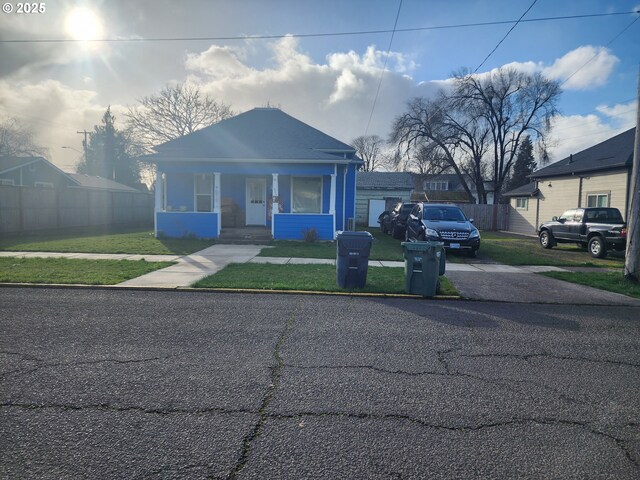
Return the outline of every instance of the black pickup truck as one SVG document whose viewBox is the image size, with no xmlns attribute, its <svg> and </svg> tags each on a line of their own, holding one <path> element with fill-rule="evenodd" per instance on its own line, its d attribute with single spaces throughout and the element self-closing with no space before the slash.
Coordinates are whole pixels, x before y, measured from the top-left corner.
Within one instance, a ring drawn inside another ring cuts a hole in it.
<svg viewBox="0 0 640 480">
<path fill-rule="evenodd" d="M 625 250 L 627 233 L 626 225 L 619 210 L 614 208 L 578 208 L 565 211 L 560 217 L 553 217 L 552 221 L 541 224 L 538 230 L 538 235 L 541 246 L 548 249 L 559 243 L 575 243 L 583 247 L 587 247 L 589 252 L 593 257 L 600 258 L 605 257 L 609 248 L 620 251 Z"/>
</svg>

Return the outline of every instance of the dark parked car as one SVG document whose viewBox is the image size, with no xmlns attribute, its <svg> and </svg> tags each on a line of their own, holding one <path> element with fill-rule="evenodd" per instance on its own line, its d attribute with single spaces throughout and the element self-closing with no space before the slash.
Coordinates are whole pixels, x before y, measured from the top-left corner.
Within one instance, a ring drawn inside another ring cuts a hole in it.
<svg viewBox="0 0 640 480">
<path fill-rule="evenodd" d="M 620 251 L 625 250 L 627 232 L 626 225 L 619 210 L 615 208 L 578 208 L 565 211 L 560 217 L 553 217 L 552 221 L 542 223 L 538 230 L 539 241 L 542 247 L 549 249 L 559 243 L 575 243 L 584 248 L 586 247 L 593 257 L 601 258 L 607 255 L 607 249 L 614 249 Z"/>
<path fill-rule="evenodd" d="M 391 233 L 393 238 L 400 239 L 404 238 L 405 236 L 406 227 L 409 215 L 413 209 L 417 204 L 415 203 L 403 203 L 398 213 L 395 217 L 392 222 Z"/>
<path fill-rule="evenodd" d="M 480 234 L 478 230 L 473 224 L 473 219 L 468 219 L 462 211 L 456 205 L 418 203 L 411 212 L 407 224 L 405 237 L 406 241 L 429 240 L 443 242 L 445 249 L 463 251 L 475 257 L 480 247 Z"/>
<path fill-rule="evenodd" d="M 395 220 L 399 214 L 402 206 L 402 202 L 398 202 L 394 207 L 389 210 L 385 210 L 382 214 L 379 215 L 378 220 L 382 232 L 386 234 L 391 233 L 393 228 L 393 224 Z"/>
</svg>

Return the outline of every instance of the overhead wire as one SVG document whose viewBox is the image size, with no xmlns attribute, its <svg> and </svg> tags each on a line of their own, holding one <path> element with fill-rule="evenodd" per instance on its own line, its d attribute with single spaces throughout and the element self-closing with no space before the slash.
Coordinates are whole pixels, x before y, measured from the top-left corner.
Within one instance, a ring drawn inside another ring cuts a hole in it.
<svg viewBox="0 0 640 480">
<path fill-rule="evenodd" d="M 364 136 L 366 137 L 368 132 L 373 115 L 376 105 L 384 75 L 386 69 L 391 48 L 397 24 L 401 10 L 402 6 L 402 0 L 400 0 L 394 24 L 389 43 L 385 57 L 384 64 L 383 68 L 380 74 L 380 78 L 378 83 L 376 92 L 367 124 L 365 130 Z"/>
<path fill-rule="evenodd" d="M 300 33 L 230 36 L 206 36 L 188 37 L 184 36 L 174 37 L 126 37 L 104 38 L 88 40 L 69 38 L 17 39 L 0 39 L 0 44 L 23 43 L 83 43 L 93 42 L 132 43 L 155 42 L 210 41 L 255 40 L 281 39 L 286 37 L 299 38 L 305 38 L 343 36 L 352 36 L 427 31 L 501 25 L 518 23 L 528 23 L 605 17 L 638 14 L 640 10 L 624 12 L 618 12 L 548 17 L 540 17 L 528 19 L 508 20 L 454 24 L 404 28 L 355 31 L 333 32 Z"/>
<path fill-rule="evenodd" d="M 509 35 L 522 20 L 524 16 L 528 13 L 537 2 L 537 0 L 534 0 L 528 8 L 512 26 L 503 37 L 496 45 L 491 51 L 484 59 L 475 69 L 472 73 L 476 73 L 486 62 L 491 56 L 499 47 Z"/>
</svg>

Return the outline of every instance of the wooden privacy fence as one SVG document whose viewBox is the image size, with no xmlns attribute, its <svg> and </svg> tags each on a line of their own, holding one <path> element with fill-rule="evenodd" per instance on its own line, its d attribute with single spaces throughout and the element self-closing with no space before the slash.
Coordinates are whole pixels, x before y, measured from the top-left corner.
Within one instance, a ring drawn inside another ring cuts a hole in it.
<svg viewBox="0 0 640 480">
<path fill-rule="evenodd" d="M 0 186 L 0 233 L 14 233 L 75 227 L 123 225 L 149 225 L 153 223 L 154 200 L 152 195 L 147 193 L 102 191 L 79 188 L 65 188 L 57 189 L 30 187 Z"/>
<path fill-rule="evenodd" d="M 486 205 L 488 204 L 457 204 L 467 217 L 474 219 L 474 224 L 478 229 L 483 230 L 495 231 L 500 230 L 508 230 L 509 220 L 509 210 L 510 206 L 506 204 Z"/>
</svg>

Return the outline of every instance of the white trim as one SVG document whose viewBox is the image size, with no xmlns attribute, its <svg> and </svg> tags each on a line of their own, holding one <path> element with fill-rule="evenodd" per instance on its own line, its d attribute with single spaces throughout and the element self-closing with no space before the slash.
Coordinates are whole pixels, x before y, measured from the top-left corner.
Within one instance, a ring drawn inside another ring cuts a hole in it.
<svg viewBox="0 0 640 480">
<path fill-rule="evenodd" d="M 330 193 L 330 198 L 329 211 L 333 216 L 333 235 L 335 239 L 336 225 L 336 199 L 337 191 L 336 187 L 337 173 L 337 165 L 334 165 L 334 174 L 331 175 Z"/>
<path fill-rule="evenodd" d="M 293 208 L 293 178 L 320 178 L 320 212 L 317 213 L 313 212 L 308 212 L 304 213 L 300 212 L 292 212 L 290 213 L 313 214 L 323 214 L 322 209 L 323 211 L 323 202 L 324 180 L 324 175 L 290 175 L 290 210 L 294 209 Z"/>
<path fill-rule="evenodd" d="M 5 170 L 0 171 L 0 174 L 2 174 L 10 172 L 17 169 L 21 169 L 26 166 L 36 163 L 42 160 L 43 159 L 39 158 L 17 165 L 18 166 L 11 167 Z"/>
<path fill-rule="evenodd" d="M 210 203 L 210 211 L 206 212 L 199 212 L 200 213 L 215 213 L 213 209 L 214 209 L 214 199 L 213 201 L 214 194 L 213 189 L 214 191 L 214 184 L 213 186 L 214 181 L 212 173 L 193 173 L 193 212 L 198 212 L 197 196 L 199 195 L 203 196 L 208 195 L 203 193 L 198 195 L 197 190 L 197 175 L 201 175 L 206 176 L 204 175 L 211 177 L 211 182 Z"/>
<path fill-rule="evenodd" d="M 12 179 L 0 178 L 0 185 L 7 186 L 15 186 L 15 182 L 14 179 Z"/>
<path fill-rule="evenodd" d="M 266 220 L 267 198 L 266 200 L 267 181 L 265 177 L 245 177 L 245 226 L 254 225 L 262 226 L 266 226 Z M 247 187 L 249 181 L 260 181 L 264 186 L 263 191 L 263 195 L 264 215 L 262 218 L 262 223 L 253 223 L 249 224 L 247 220 L 248 220 L 248 197 L 249 192 Z"/>
<path fill-rule="evenodd" d="M 54 188 L 54 184 L 51 182 L 47 182 L 35 181 L 34 184 L 35 187 L 48 188 Z"/>
<path fill-rule="evenodd" d="M 157 158 L 153 158 L 156 156 L 149 156 L 152 158 L 143 158 L 144 161 L 152 162 L 180 162 L 177 164 L 189 162 L 226 163 L 232 164 L 241 163 L 263 163 L 267 164 L 271 163 L 298 164 L 302 163 L 317 164 L 324 164 L 328 165 L 337 164 L 362 163 L 349 159 L 339 160 L 341 159 L 258 159 L 236 158 L 217 158 L 197 157 L 171 156 Z M 287 175 L 290 173 L 284 172 L 278 172 Z"/>
<path fill-rule="evenodd" d="M 220 179 L 221 181 L 221 176 L 220 172 L 214 172 L 213 191 L 213 213 L 218 214 L 217 221 L 217 235 L 220 236 L 221 226 L 221 186 Z"/>
<path fill-rule="evenodd" d="M 342 228 L 343 232 L 345 230 L 346 222 L 346 185 L 347 167 L 344 167 L 343 172 L 343 187 L 342 208 L 343 212 L 342 219 Z"/>
</svg>

